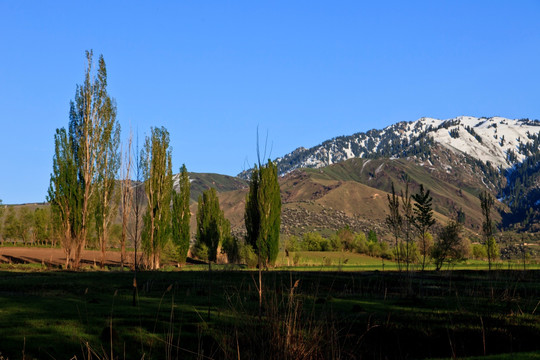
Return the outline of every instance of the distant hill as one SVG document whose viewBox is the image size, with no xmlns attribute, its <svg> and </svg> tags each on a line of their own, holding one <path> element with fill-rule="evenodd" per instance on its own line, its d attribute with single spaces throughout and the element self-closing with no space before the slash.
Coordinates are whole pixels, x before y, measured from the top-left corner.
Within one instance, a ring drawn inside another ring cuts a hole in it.
<svg viewBox="0 0 540 360">
<path fill-rule="evenodd" d="M 213 187 L 219 192 L 223 192 L 232 191 L 248 187 L 248 183 L 246 180 L 236 177 L 212 173 L 196 173 L 190 172 L 188 174 L 190 181 L 190 195 L 192 201 L 197 202 L 199 195 L 201 195 L 203 191 Z M 179 174 L 175 174 L 173 177 L 173 185 L 176 190 L 178 190 L 178 184 Z"/>
</svg>

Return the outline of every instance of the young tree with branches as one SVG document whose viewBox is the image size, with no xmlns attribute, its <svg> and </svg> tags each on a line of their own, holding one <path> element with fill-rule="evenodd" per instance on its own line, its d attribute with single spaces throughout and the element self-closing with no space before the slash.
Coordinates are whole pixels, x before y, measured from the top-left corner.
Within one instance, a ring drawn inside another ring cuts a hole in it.
<svg viewBox="0 0 540 360">
<path fill-rule="evenodd" d="M 429 248 L 430 244 L 429 241 L 431 237 L 428 230 L 435 224 L 435 219 L 433 218 L 432 201 L 429 190 L 424 190 L 423 184 L 420 184 L 420 188 L 418 193 L 411 196 L 415 200 L 414 209 L 414 213 L 415 215 L 413 223 L 419 234 L 422 259 L 422 271 L 424 271 L 426 263 L 426 258 L 429 254 Z"/>
<path fill-rule="evenodd" d="M 441 230 L 438 235 L 438 239 L 432 250 L 432 256 L 435 262 L 436 270 L 440 270 L 445 263 L 451 264 L 462 260 L 466 251 L 461 234 L 462 234 L 462 225 L 456 221 L 450 220 L 448 224 L 443 228 Z"/>
</svg>

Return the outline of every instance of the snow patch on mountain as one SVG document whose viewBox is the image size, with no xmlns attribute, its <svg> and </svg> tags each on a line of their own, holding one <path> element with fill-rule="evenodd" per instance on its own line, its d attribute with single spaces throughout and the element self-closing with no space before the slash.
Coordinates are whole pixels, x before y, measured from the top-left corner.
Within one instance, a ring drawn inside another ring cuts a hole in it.
<svg viewBox="0 0 540 360">
<path fill-rule="evenodd" d="M 374 129 L 367 132 L 334 138 L 310 149 L 300 148 L 276 160 L 282 175 L 301 167 L 319 168 L 357 157 L 368 158 L 380 157 L 397 158 L 410 156 L 411 147 L 418 146 L 423 142 L 432 141 L 457 154 L 465 154 L 481 161 L 503 169 L 507 169 L 524 160 L 528 154 L 523 152 L 521 146 L 532 141 L 530 136 L 535 135 L 540 136 L 540 124 L 538 120 L 531 121 L 527 119 L 509 119 L 501 117 L 479 118 L 468 116 L 462 116 L 444 120 L 426 117 L 410 122 L 400 122 L 379 130 Z M 420 161 L 433 167 L 429 158 Z"/>
</svg>

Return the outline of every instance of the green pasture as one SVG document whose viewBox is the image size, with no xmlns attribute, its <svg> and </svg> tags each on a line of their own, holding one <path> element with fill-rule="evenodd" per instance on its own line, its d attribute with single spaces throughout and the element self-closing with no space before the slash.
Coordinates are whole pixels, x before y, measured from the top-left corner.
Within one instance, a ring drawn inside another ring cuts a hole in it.
<svg viewBox="0 0 540 360">
<path fill-rule="evenodd" d="M 136 305 L 132 302 L 134 273 L 125 271 L 46 271 L 18 266 L 9 271 L 0 270 L 0 351 L 5 358 L 48 359 L 159 359 L 166 358 L 221 359 L 236 358 L 283 359 L 311 358 L 315 359 L 350 358 L 360 355 L 364 358 L 441 358 L 494 355 L 493 359 L 536 356 L 540 350 L 540 271 L 483 271 L 463 270 L 434 272 L 362 271 L 321 271 L 315 264 L 301 269 L 263 271 L 263 306 L 259 314 L 258 271 L 214 265 L 212 272 L 186 267 L 180 271 L 140 272 L 137 276 Z M 379 266 L 358 255 L 349 266 Z M 310 252 L 312 262 L 329 254 Z"/>
</svg>

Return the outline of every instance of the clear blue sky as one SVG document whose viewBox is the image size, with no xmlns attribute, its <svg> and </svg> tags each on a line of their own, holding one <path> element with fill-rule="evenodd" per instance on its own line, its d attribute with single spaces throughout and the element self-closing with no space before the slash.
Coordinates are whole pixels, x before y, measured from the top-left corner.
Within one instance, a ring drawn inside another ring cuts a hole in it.
<svg viewBox="0 0 540 360">
<path fill-rule="evenodd" d="M 18 1 L 0 0 L 0 199 L 7 204 L 44 201 L 51 171 L 55 128 L 67 126 L 69 102 L 74 96 L 76 84 L 82 83 L 85 67 L 85 50 L 93 49 L 95 55 L 103 54 L 107 64 L 110 94 L 116 99 L 124 139 L 131 125 L 142 139 L 152 126 L 165 126 L 170 132 L 175 173 L 184 162 L 189 171 L 235 175 L 255 161 L 255 137 L 257 124 L 273 145 L 271 158 L 283 155 L 300 146 L 311 147 L 333 137 L 386 126 L 394 122 L 415 120 L 423 116 L 449 118 L 461 115 L 540 118 L 540 2 L 535 1 L 297 1 Z"/>
</svg>

